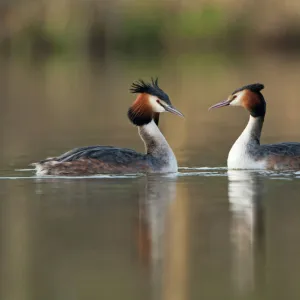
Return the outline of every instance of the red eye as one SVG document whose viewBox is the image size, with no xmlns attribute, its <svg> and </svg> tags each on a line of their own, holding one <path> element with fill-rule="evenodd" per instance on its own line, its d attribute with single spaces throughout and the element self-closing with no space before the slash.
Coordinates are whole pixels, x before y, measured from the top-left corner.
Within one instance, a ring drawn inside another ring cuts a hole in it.
<svg viewBox="0 0 300 300">
<path fill-rule="evenodd" d="M 156 102 L 159 103 L 161 102 L 157 99 Z"/>
</svg>

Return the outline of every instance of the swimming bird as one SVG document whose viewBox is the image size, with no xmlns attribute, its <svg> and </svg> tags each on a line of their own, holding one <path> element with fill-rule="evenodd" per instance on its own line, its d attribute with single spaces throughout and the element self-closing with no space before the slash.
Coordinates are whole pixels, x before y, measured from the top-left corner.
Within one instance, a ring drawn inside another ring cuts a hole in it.
<svg viewBox="0 0 300 300">
<path fill-rule="evenodd" d="M 210 109 L 228 106 L 242 106 L 249 112 L 250 116 L 249 122 L 244 130 L 232 147 L 229 153 L 227 161 L 228 168 L 233 169 L 259 169 L 282 170 L 300 170 L 300 143 L 292 142 L 273 144 L 260 144 L 261 133 L 266 113 L 266 102 L 261 92 L 264 88 L 264 84 L 256 83 L 254 84 L 246 85 L 236 90 L 224 101 L 214 105 Z"/>
<path fill-rule="evenodd" d="M 139 153 L 130 149 L 107 146 L 89 146 L 74 149 L 59 156 L 43 160 L 34 164 L 37 175 L 64 175 L 71 176 L 116 173 L 164 173 L 177 172 L 178 168 L 176 157 L 168 143 L 158 127 L 159 118 L 159 114 L 163 112 L 169 112 L 183 117 L 183 114 L 173 106 L 168 95 L 158 86 L 158 79 L 152 79 L 151 83 L 147 83 L 142 80 L 137 81 L 133 83 L 130 89 L 132 93 L 137 94 L 137 97 L 129 109 L 127 115 L 130 121 L 138 127 L 139 134 L 145 145 L 145 153 Z"/>
</svg>

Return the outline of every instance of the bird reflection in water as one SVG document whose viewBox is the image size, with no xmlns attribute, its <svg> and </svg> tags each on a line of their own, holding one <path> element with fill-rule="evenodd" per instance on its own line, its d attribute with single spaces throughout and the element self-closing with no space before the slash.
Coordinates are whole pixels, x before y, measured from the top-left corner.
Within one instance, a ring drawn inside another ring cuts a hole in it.
<svg viewBox="0 0 300 300">
<path fill-rule="evenodd" d="M 257 269 L 263 268 L 263 262 L 259 259 L 263 257 L 264 249 L 264 236 L 265 226 L 263 202 L 262 196 L 263 192 L 263 179 L 256 172 L 236 170 L 228 170 L 228 193 L 230 209 L 232 215 L 230 231 L 232 246 L 232 278 L 237 291 L 240 293 L 245 294 L 257 288 L 256 283 L 261 281 L 262 278 L 258 278 L 261 273 Z"/>
<path fill-rule="evenodd" d="M 152 279 L 152 299 L 186 299 L 187 267 L 187 223 L 188 217 L 187 202 L 184 196 L 178 197 L 176 182 L 176 176 L 160 177 L 149 176 L 145 179 L 146 183 L 142 188 L 139 204 L 138 227 L 138 250 L 140 260 L 147 268 L 150 272 Z"/>
</svg>

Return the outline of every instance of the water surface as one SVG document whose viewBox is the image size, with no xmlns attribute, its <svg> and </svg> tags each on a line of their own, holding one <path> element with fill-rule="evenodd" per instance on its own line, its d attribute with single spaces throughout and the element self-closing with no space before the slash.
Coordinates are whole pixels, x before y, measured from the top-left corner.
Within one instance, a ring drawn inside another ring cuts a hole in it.
<svg viewBox="0 0 300 300">
<path fill-rule="evenodd" d="M 92 62 L 51 60 L 38 65 L 29 65 L 14 61 L 3 62 L 0 70 L 1 92 L 0 210 L 1 214 L 0 249 L 1 299 L 65 299 L 128 299 L 132 300 L 185 299 L 300 299 L 300 265 L 298 256 L 300 249 L 300 174 L 289 173 L 226 171 L 226 158 L 230 147 L 247 122 L 248 114 L 241 109 L 225 109 L 207 113 L 209 106 L 223 99 L 235 89 L 244 84 L 260 81 L 267 85 L 264 94 L 268 102 L 268 112 L 263 134 L 263 142 L 300 141 L 299 102 L 297 98 L 300 61 L 268 56 L 236 60 L 220 57 L 199 56 L 191 59 L 183 57 L 130 64 L 123 60 Z M 174 105 L 186 115 L 186 120 L 166 114 L 161 117 L 161 128 L 173 148 L 181 167 L 178 174 L 162 176 L 99 176 L 88 178 L 36 178 L 28 168 L 29 163 L 79 146 L 99 144 L 124 146 L 144 151 L 136 129 L 127 120 L 126 111 L 133 98 L 127 91 L 131 81 L 137 78 L 148 78 L 155 75 L 160 76 L 162 87 L 169 93 Z"/>
</svg>

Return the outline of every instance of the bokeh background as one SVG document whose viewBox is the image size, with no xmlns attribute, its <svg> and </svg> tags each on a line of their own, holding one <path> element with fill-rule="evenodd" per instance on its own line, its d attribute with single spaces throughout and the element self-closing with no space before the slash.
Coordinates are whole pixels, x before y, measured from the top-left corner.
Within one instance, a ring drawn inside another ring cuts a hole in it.
<svg viewBox="0 0 300 300">
<path fill-rule="evenodd" d="M 0 298 L 5 300 L 62 299 L 128 299 L 132 300 L 159 299 L 181 300 L 192 299 L 300 299 L 299 276 L 299 179 L 262 177 L 249 174 L 228 175 L 224 170 L 174 178 L 148 178 L 60 180 L 30 178 L 34 172 L 21 171 L 30 163 L 80 146 L 103 144 L 144 150 L 136 129 L 127 119 L 126 113 L 135 96 L 129 93 L 130 83 L 139 78 L 148 79 L 157 75 L 162 88 L 169 94 L 173 104 L 186 115 L 184 119 L 165 113 L 161 118 L 160 127 L 174 151 L 181 167 L 225 167 L 229 149 L 246 124 L 248 116 L 241 108 L 226 108 L 209 112 L 208 107 L 224 99 L 235 89 L 245 84 L 260 82 L 265 84 L 264 95 L 267 101 L 267 114 L 262 137 L 262 142 L 300 141 L 299 95 L 300 85 L 300 2 L 272 0 L 143 1 L 131 0 L 0 0 L 0 217 Z"/>
<path fill-rule="evenodd" d="M 156 56 L 160 54 L 183 53 L 207 50 L 213 51 L 226 49 L 235 52 L 266 49 L 280 51 L 296 51 L 299 46 L 300 23 L 299 18 L 300 4 L 296 1 L 283 2 L 275 0 L 251 1 L 220 0 L 206 1 L 145 1 L 123 0 L 104 1 L 100 0 L 88 0 L 40 1 L 29 0 L 25 1 L 1 1 L 1 31 L 2 51 L 8 54 L 27 56 L 42 57 L 61 54 L 83 56 L 93 56 L 101 59 L 112 53 L 143 56 L 144 55 Z"/>
<path fill-rule="evenodd" d="M 139 78 L 159 77 L 161 86 L 170 96 L 174 103 L 187 117 L 184 121 L 172 116 L 163 116 L 161 127 L 175 151 L 181 165 L 224 165 L 228 150 L 244 125 L 247 117 L 241 110 L 225 109 L 208 113 L 207 108 L 225 97 L 240 86 L 255 82 L 263 82 L 266 86 L 264 93 L 268 102 L 268 113 L 263 136 L 266 142 L 273 142 L 282 138 L 295 140 L 299 137 L 298 96 L 300 33 L 300 4 L 296 1 L 198 1 L 154 1 L 112 0 L 108 1 L 92 0 L 28 1 L 1 1 L 0 7 L 1 95 L 1 112 L 3 151 L 2 169 L 10 170 L 14 167 L 21 167 L 32 161 L 79 145 L 110 144 L 143 149 L 135 128 L 127 121 L 126 110 L 134 98 L 128 91 L 131 82 Z"/>
</svg>

